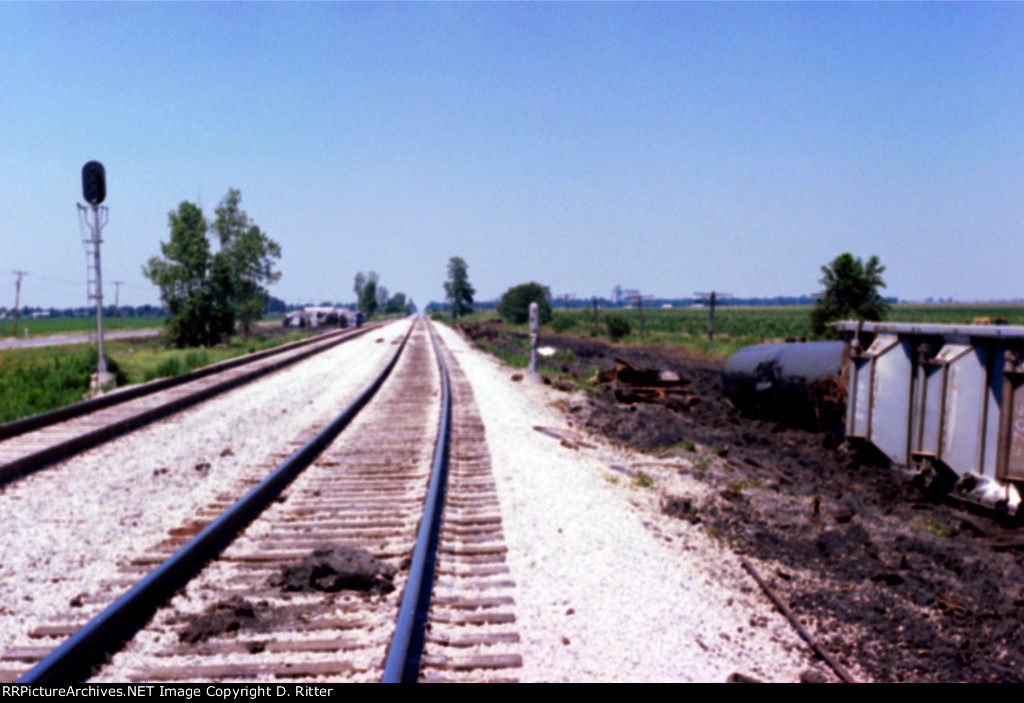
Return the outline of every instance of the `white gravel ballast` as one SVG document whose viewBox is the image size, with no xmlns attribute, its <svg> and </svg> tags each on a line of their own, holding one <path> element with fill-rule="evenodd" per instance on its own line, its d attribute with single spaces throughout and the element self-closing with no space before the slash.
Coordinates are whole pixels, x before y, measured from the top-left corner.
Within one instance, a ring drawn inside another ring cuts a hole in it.
<svg viewBox="0 0 1024 703">
<path fill-rule="evenodd" d="M 501 504 L 509 565 L 517 585 L 516 608 L 524 666 L 519 677 L 524 681 L 723 682 L 734 672 L 765 681 L 794 681 L 811 666 L 808 649 L 740 566 L 738 558 L 704 532 L 701 526 L 665 517 L 657 510 L 659 485 L 638 485 L 609 467 L 652 458 L 634 455 L 596 438 L 586 438 L 586 445 L 575 450 L 534 429 L 537 425 L 572 434 L 564 412 L 554 406 L 565 394 L 535 383 L 512 381 L 513 371 L 469 345 L 446 325 L 435 325 L 470 379 L 484 423 Z"/>
</svg>

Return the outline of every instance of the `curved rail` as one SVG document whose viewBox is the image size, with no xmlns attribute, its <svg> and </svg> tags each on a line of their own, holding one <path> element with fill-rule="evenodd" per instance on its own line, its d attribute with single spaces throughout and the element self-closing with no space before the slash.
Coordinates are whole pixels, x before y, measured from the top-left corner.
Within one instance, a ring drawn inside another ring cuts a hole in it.
<svg viewBox="0 0 1024 703">
<path fill-rule="evenodd" d="M 408 578 L 401 603 L 395 631 L 385 664 L 382 683 L 415 683 L 418 678 L 426 624 L 430 603 L 440 528 L 446 490 L 451 428 L 451 392 L 448 370 L 431 325 L 427 322 L 427 326 L 439 365 L 442 385 L 441 418 L 432 466 L 429 488 Z"/>
<path fill-rule="evenodd" d="M 369 332 L 376 327 L 367 327 L 352 331 L 342 331 L 316 337 L 212 365 L 177 377 L 162 379 L 46 413 L 0 426 L 0 440 L 47 427 L 106 408 L 160 392 L 193 381 L 308 346 L 313 347 L 291 356 L 213 384 L 200 390 L 148 409 L 25 455 L 0 465 L 0 486 L 28 474 L 52 462 L 89 448 L 250 381 L 260 376 L 282 368 Z"/>
<path fill-rule="evenodd" d="M 64 684 L 85 680 L 94 668 L 138 631 L 161 605 L 203 568 L 206 563 L 225 549 L 229 543 L 323 451 L 370 400 L 392 372 L 416 324 L 412 324 L 389 363 L 377 378 L 335 419 L 239 501 L 110 606 L 57 648 L 20 679 L 19 683 L 46 684 Z"/>
</svg>

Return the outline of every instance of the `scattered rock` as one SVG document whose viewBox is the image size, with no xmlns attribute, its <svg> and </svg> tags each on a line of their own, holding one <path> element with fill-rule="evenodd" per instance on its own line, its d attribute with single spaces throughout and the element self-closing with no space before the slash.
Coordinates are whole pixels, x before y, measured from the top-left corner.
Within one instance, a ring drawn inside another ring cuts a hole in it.
<svg viewBox="0 0 1024 703">
<path fill-rule="evenodd" d="M 801 683 L 821 684 L 830 682 L 828 676 L 821 672 L 811 669 L 807 669 L 800 673 L 799 678 Z"/>
<path fill-rule="evenodd" d="M 675 518 L 685 520 L 693 524 L 697 524 L 702 521 L 690 499 L 682 496 L 667 496 L 661 500 L 661 513 Z"/>
<path fill-rule="evenodd" d="M 738 672 L 734 672 L 727 677 L 726 683 L 763 683 L 763 681 L 757 679 Z"/>
<path fill-rule="evenodd" d="M 194 468 L 196 471 L 203 472 L 207 472 L 211 468 L 211 464 L 208 462 L 200 462 L 195 465 Z"/>
</svg>

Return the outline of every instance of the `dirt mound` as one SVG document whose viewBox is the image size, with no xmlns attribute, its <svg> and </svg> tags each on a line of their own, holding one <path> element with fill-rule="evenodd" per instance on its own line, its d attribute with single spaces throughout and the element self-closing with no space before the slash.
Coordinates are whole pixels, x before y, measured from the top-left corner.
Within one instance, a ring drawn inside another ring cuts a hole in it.
<svg viewBox="0 0 1024 703">
<path fill-rule="evenodd" d="M 226 600 L 215 603 L 201 613 L 186 617 L 186 628 L 179 633 L 179 641 L 188 644 L 201 642 L 213 637 L 236 632 L 242 629 L 253 627 L 260 619 L 257 613 L 257 606 L 239 596 L 233 596 Z"/>
<path fill-rule="evenodd" d="M 394 590 L 393 579 L 396 573 L 396 568 L 375 558 L 367 551 L 343 545 L 326 544 L 315 548 L 307 558 L 297 565 L 288 565 L 282 568 L 281 572 L 270 579 L 270 585 L 286 591 L 307 591 L 336 592 L 342 590 L 354 590 L 379 595 L 389 593 Z"/>
</svg>

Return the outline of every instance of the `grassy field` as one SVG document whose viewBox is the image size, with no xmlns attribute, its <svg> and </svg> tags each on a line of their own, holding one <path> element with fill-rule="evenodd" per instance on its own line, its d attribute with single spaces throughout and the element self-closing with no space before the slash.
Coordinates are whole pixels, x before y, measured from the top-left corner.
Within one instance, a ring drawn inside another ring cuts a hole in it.
<svg viewBox="0 0 1024 703">
<path fill-rule="evenodd" d="M 0 424 L 67 405 L 83 399 L 89 391 L 89 376 L 97 370 L 97 356 L 94 344 L 78 344 L 66 346 L 0 350 Z M 119 386 L 145 382 L 157 378 L 175 376 L 200 367 L 309 336 L 309 332 L 298 331 L 285 335 L 234 337 L 226 344 L 211 348 L 189 349 L 168 349 L 158 337 L 130 340 L 108 340 L 105 345 L 110 371 L 116 374 Z"/>
<path fill-rule="evenodd" d="M 70 332 L 95 332 L 97 324 L 95 316 L 86 318 L 29 318 L 19 317 L 17 335 L 19 339 L 25 336 L 24 330 L 28 328 L 30 337 L 45 336 Z M 116 321 L 112 318 L 104 318 L 104 331 L 115 331 L 160 328 L 164 322 L 164 318 L 154 317 L 119 317 Z M 13 319 L 9 318 L 0 321 L 0 338 L 11 338 L 13 329 Z"/>
<path fill-rule="evenodd" d="M 552 321 L 543 327 L 542 331 L 607 338 L 608 333 L 602 317 L 607 313 L 620 315 L 629 321 L 631 332 L 615 341 L 620 344 L 660 344 L 685 346 L 702 355 L 727 358 L 740 348 L 769 341 L 803 337 L 811 340 L 810 307 L 789 306 L 785 307 L 717 307 L 715 314 L 715 338 L 710 344 L 707 339 L 708 313 L 707 308 L 643 308 L 643 338 L 640 333 L 640 311 L 636 309 L 601 310 L 596 321 L 590 311 L 556 309 Z M 905 322 L 967 324 L 980 317 L 1006 317 L 1011 325 L 1024 325 L 1024 305 L 896 305 L 891 310 L 886 321 Z M 468 317 L 467 321 L 499 319 L 495 311 L 483 311 Z M 519 332 L 528 332 L 526 324 L 509 326 Z"/>
</svg>

